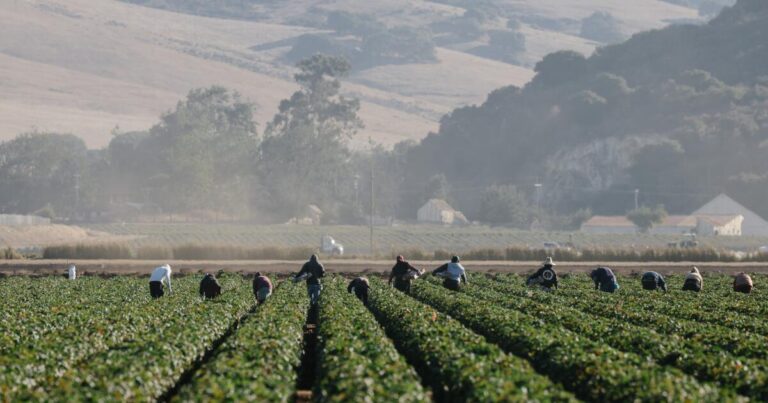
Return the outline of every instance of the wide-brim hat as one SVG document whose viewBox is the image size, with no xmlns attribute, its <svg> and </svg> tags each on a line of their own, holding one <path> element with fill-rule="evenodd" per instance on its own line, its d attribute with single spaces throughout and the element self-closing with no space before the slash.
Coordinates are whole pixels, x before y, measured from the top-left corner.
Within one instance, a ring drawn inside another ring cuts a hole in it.
<svg viewBox="0 0 768 403">
<path fill-rule="evenodd" d="M 547 265 L 551 266 L 555 266 L 556 265 L 553 260 L 552 257 L 547 257 L 543 264 L 543 265 L 547 266 Z"/>
</svg>

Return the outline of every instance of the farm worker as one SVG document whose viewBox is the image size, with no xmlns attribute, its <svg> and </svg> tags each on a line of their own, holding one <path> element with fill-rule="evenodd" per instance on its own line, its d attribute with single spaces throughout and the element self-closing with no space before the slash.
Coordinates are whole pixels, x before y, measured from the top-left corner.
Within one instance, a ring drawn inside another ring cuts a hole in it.
<svg viewBox="0 0 768 403">
<path fill-rule="evenodd" d="M 394 279 L 394 287 L 402 292 L 409 293 L 412 280 L 419 277 L 418 276 L 423 273 L 406 261 L 404 257 L 401 255 L 396 257 L 396 262 L 391 271 L 388 283 L 392 285 Z"/>
<path fill-rule="evenodd" d="M 199 293 L 202 299 L 213 299 L 217 297 L 221 294 L 221 286 L 215 276 L 211 273 L 207 273 L 201 281 L 199 288 Z"/>
<path fill-rule="evenodd" d="M 556 289 L 558 288 L 558 279 L 556 271 L 554 269 L 555 264 L 552 258 L 548 257 L 543 263 L 542 267 L 538 269 L 535 273 L 528 277 L 525 284 L 530 287 L 538 287 L 545 291 L 551 291 L 552 287 Z"/>
<path fill-rule="evenodd" d="M 299 273 L 295 274 L 293 281 L 296 282 L 306 278 L 307 289 L 311 304 L 316 304 L 320 296 L 322 288 L 320 278 L 324 277 L 325 271 L 324 266 L 317 261 L 317 256 L 313 254 L 308 262 L 305 263 Z"/>
<path fill-rule="evenodd" d="M 589 274 L 595 284 L 595 289 L 605 292 L 612 293 L 619 289 L 619 285 L 616 278 L 614 274 L 610 268 L 603 267 L 599 267 L 594 270 Z"/>
<path fill-rule="evenodd" d="M 351 293 L 353 291 L 358 299 L 360 299 L 366 306 L 368 303 L 368 294 L 370 287 L 369 280 L 365 277 L 357 277 L 350 282 L 346 290 Z"/>
<path fill-rule="evenodd" d="M 694 266 L 690 272 L 686 275 L 682 291 L 693 291 L 697 292 L 701 291 L 703 284 L 703 279 L 700 273 L 698 268 Z"/>
<path fill-rule="evenodd" d="M 753 283 L 751 277 L 743 272 L 736 275 L 734 279 L 733 287 L 735 292 L 747 293 L 747 294 L 751 293 L 753 287 Z"/>
<path fill-rule="evenodd" d="M 460 264 L 460 260 L 458 256 L 453 256 L 450 263 L 447 263 L 439 267 L 432 272 L 433 275 L 444 277 L 443 286 L 449 290 L 458 291 L 460 287 L 460 281 L 462 281 L 466 284 L 468 283 L 465 268 Z"/>
<path fill-rule="evenodd" d="M 656 272 L 650 271 L 643 274 L 641 278 L 642 287 L 646 290 L 653 290 L 660 289 L 666 292 L 667 290 L 666 283 L 662 275 Z"/>
<path fill-rule="evenodd" d="M 171 273 L 172 271 L 170 265 L 166 264 L 155 268 L 150 277 L 150 295 L 156 299 L 162 297 L 164 294 L 164 284 L 166 281 L 169 290 L 169 294 L 172 293 L 171 280 Z"/>
<path fill-rule="evenodd" d="M 70 264 L 68 268 L 68 279 L 71 280 L 75 280 L 76 278 L 76 267 L 74 264 Z"/>
<path fill-rule="evenodd" d="M 272 283 L 268 277 L 263 275 L 259 271 L 255 275 L 252 285 L 253 287 L 253 293 L 259 305 L 263 304 L 266 300 L 272 293 L 273 286 Z"/>
</svg>

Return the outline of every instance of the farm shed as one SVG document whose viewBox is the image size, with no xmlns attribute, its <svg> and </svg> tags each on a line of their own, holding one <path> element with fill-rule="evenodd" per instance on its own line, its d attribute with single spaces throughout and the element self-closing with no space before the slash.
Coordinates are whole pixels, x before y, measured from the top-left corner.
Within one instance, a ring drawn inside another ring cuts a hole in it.
<svg viewBox="0 0 768 403">
<path fill-rule="evenodd" d="M 721 194 L 694 212 L 693 215 L 702 216 L 720 215 L 743 216 L 743 222 L 741 226 L 741 234 L 747 236 L 768 236 L 768 222 L 757 214 L 747 208 L 725 194 Z"/>
<path fill-rule="evenodd" d="M 438 223 L 447 225 L 460 224 L 467 224 L 468 221 L 462 212 L 456 210 L 444 200 L 440 199 L 429 199 L 417 212 L 417 219 L 419 222 L 430 223 Z"/>
<path fill-rule="evenodd" d="M 652 227 L 649 232 L 653 234 L 674 235 L 689 233 L 695 233 L 706 236 L 738 236 L 742 234 L 742 224 L 744 217 L 740 215 L 675 215 L 667 217 L 660 223 Z M 593 234 L 634 234 L 640 231 L 628 218 L 621 216 L 594 216 L 585 222 L 581 228 L 581 232 Z"/>
<path fill-rule="evenodd" d="M 708 236 L 742 236 L 744 216 L 740 215 L 710 215 L 708 216 L 697 216 L 697 234 Z"/>
</svg>

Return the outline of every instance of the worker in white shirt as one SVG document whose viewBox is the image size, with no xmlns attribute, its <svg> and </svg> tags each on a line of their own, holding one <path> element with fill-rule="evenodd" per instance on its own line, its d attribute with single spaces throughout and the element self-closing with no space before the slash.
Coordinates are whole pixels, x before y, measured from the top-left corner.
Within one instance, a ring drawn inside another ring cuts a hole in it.
<svg viewBox="0 0 768 403">
<path fill-rule="evenodd" d="M 433 271 L 433 274 L 444 278 L 443 286 L 449 290 L 458 291 L 460 287 L 460 280 L 467 284 L 467 280 L 466 271 L 460 263 L 460 260 L 458 256 L 453 256 L 450 263 L 446 263 Z"/>
<path fill-rule="evenodd" d="M 170 265 L 166 264 L 155 268 L 151 275 L 149 284 L 150 288 L 150 295 L 155 299 L 162 297 L 164 294 L 164 283 L 168 282 L 167 283 L 169 294 L 172 293 L 171 280 L 171 273 L 172 271 Z"/>
<path fill-rule="evenodd" d="M 75 280 L 76 278 L 76 267 L 74 264 L 70 264 L 68 268 L 68 279 L 71 280 Z"/>
</svg>

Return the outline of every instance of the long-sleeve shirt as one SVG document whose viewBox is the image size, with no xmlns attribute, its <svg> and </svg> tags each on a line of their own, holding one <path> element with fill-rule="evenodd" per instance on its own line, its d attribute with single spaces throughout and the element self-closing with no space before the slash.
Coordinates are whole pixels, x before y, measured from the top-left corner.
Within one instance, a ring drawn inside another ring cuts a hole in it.
<svg viewBox="0 0 768 403">
<path fill-rule="evenodd" d="M 390 274 L 389 281 L 391 283 L 393 279 L 398 280 L 403 280 L 403 276 L 407 275 L 410 272 L 418 272 L 418 270 L 407 261 L 403 261 L 401 262 L 397 262 L 393 267 Z"/>
<path fill-rule="evenodd" d="M 172 292 L 171 279 L 171 268 L 166 265 L 155 268 L 150 277 L 150 282 L 160 282 L 166 284 L 168 287 L 170 292 Z"/>
<path fill-rule="evenodd" d="M 268 277 L 264 276 L 258 276 L 254 278 L 253 283 L 253 290 L 255 294 L 259 289 L 267 287 L 271 291 L 273 287 L 272 283 Z"/>
<path fill-rule="evenodd" d="M 743 286 L 747 285 L 749 286 L 753 286 L 753 284 L 752 280 L 750 276 L 744 273 L 740 273 L 735 277 L 734 282 L 734 286 Z"/>
<path fill-rule="evenodd" d="M 218 296 L 221 292 L 221 287 L 218 281 L 214 276 L 210 275 L 206 275 L 201 282 L 199 288 L 199 293 L 201 296 L 212 297 Z"/>
<path fill-rule="evenodd" d="M 610 268 L 601 267 L 592 271 L 591 276 L 595 284 L 595 289 L 599 289 L 603 291 L 609 292 L 614 291 L 618 288 L 618 283 L 616 278 L 614 274 Z"/>
<path fill-rule="evenodd" d="M 685 283 L 695 282 L 700 288 L 703 284 L 703 279 L 698 269 L 694 268 L 691 272 L 687 273 L 687 274 L 685 278 Z"/>
<path fill-rule="evenodd" d="M 549 288 L 553 286 L 558 289 L 558 279 L 556 273 L 551 265 L 545 265 L 539 269 L 527 279 L 526 284 L 530 286 L 533 285 L 540 285 Z"/>
<path fill-rule="evenodd" d="M 323 265 L 315 260 L 310 260 L 304 264 L 302 268 L 295 278 L 298 278 L 307 273 L 306 284 L 309 285 L 320 285 L 320 278 L 324 277 L 325 271 Z"/>
<path fill-rule="evenodd" d="M 365 290 L 367 291 L 370 287 L 368 280 L 363 278 L 354 278 L 349 284 L 347 288 L 348 293 L 353 291 L 353 290 L 357 293 L 363 292 Z"/>
<path fill-rule="evenodd" d="M 433 271 L 433 274 L 440 275 L 444 277 L 454 281 L 458 281 L 462 280 L 467 283 L 466 271 L 460 263 L 455 263 L 451 262 L 443 265 Z"/>
<path fill-rule="evenodd" d="M 659 289 L 660 287 L 663 291 L 667 291 L 666 283 L 663 277 L 659 273 L 655 272 L 647 272 L 643 274 L 641 281 L 645 284 L 654 283 Z"/>
</svg>

